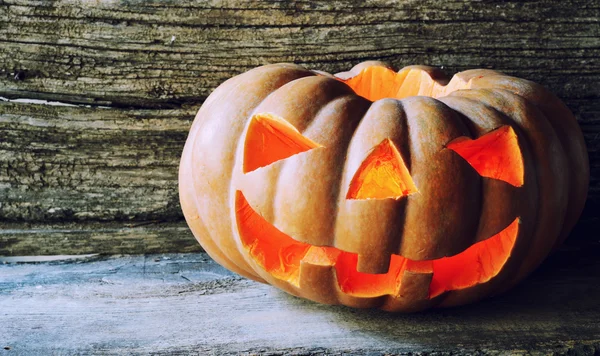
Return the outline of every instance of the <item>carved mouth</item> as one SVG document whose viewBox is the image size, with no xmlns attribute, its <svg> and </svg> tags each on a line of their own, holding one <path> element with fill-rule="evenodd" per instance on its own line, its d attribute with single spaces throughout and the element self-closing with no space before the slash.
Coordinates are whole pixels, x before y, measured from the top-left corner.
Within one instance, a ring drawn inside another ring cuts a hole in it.
<svg viewBox="0 0 600 356">
<path fill-rule="evenodd" d="M 463 289 L 486 282 L 493 278 L 500 272 L 512 253 L 519 230 L 519 217 L 496 235 L 474 244 L 462 252 L 453 256 L 430 260 L 414 261 L 393 253 L 390 260 L 390 267 L 387 273 L 381 274 L 364 273 L 357 271 L 358 254 L 343 251 L 334 247 L 316 246 L 297 241 L 276 228 L 252 208 L 241 191 L 237 191 L 235 201 L 237 225 L 243 246 L 256 263 L 273 277 L 299 287 L 302 265 L 308 264 L 334 267 L 339 289 L 346 294 L 359 297 L 373 297 L 385 295 L 399 295 L 403 275 L 407 272 L 414 273 L 432 274 L 428 296 L 433 298 L 447 291 Z"/>
</svg>

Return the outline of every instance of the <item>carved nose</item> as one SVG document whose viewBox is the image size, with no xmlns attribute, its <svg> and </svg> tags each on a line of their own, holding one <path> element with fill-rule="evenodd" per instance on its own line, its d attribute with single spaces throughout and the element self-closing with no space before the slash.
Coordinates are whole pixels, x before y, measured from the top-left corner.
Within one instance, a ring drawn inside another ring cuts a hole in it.
<svg viewBox="0 0 600 356">
<path fill-rule="evenodd" d="M 390 139 L 386 138 L 378 145 L 377 145 L 362 163 L 351 181 L 346 198 L 358 200 L 373 199 L 399 199 L 410 194 L 418 192 L 407 167 L 398 150 Z"/>
<path fill-rule="evenodd" d="M 338 226 L 336 230 L 345 236 L 354 236 L 354 238 L 340 239 L 336 245 L 339 249 L 358 253 L 357 271 L 365 273 L 375 273 L 379 274 L 388 272 L 392 252 L 397 250 L 398 235 L 402 228 L 401 224 L 406 200 L 401 198 L 419 192 L 401 155 L 391 139 L 386 138 L 373 148 L 358 168 L 351 181 L 346 196 L 347 202 L 346 209 L 355 218 L 344 226 Z"/>
</svg>

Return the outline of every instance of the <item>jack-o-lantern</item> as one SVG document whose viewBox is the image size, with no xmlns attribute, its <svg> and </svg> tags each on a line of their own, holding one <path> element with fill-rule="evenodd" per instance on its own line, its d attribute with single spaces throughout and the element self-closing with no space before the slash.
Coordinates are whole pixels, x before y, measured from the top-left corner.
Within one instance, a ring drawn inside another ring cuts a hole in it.
<svg viewBox="0 0 600 356">
<path fill-rule="evenodd" d="M 464 304 L 506 290 L 529 274 L 567 235 L 581 213 L 587 193 L 589 170 L 583 136 L 572 114 L 561 101 L 540 85 L 489 70 L 471 70 L 459 73 L 449 81 L 433 67 L 411 66 L 396 72 L 379 62 L 364 62 L 347 72 L 332 75 L 285 63 L 260 67 L 226 81 L 210 95 L 196 116 L 183 153 L 179 175 L 181 204 L 188 224 L 204 249 L 221 265 L 251 279 L 269 283 L 292 294 L 323 303 L 379 308 L 392 311 L 413 311 L 432 307 Z"/>
</svg>

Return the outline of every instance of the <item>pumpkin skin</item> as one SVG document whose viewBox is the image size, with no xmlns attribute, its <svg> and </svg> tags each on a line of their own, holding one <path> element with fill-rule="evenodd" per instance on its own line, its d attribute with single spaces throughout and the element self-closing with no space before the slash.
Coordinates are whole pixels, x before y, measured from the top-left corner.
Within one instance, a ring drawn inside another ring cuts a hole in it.
<svg viewBox="0 0 600 356">
<path fill-rule="evenodd" d="M 264 65 L 227 80 L 208 97 L 195 118 L 182 155 L 179 176 L 180 204 L 193 234 L 210 256 L 223 266 L 253 280 L 269 283 L 291 294 L 327 304 L 342 304 L 353 307 L 374 307 L 392 311 L 415 311 L 437 306 L 451 306 L 469 303 L 509 289 L 535 269 L 567 236 L 583 209 L 589 181 L 589 166 L 583 136 L 572 114 L 558 98 L 537 84 L 489 70 L 476 69 L 458 73 L 449 81 L 435 67 L 409 66 L 396 73 L 380 62 L 364 62 L 345 72 L 332 75 L 291 64 Z M 387 139 L 397 151 L 418 192 L 387 199 L 348 199 L 349 190 L 369 154 Z M 514 132 L 522 173 L 518 186 L 480 174 L 468 160 L 449 147 L 464 140 L 480 143 L 501 127 Z M 271 115 L 298 132 L 292 133 L 320 145 L 249 171 L 244 168 L 257 152 L 248 148 L 253 120 L 263 119 L 269 122 Z M 487 248 L 484 256 L 464 257 L 494 238 L 502 238 L 514 234 L 502 248 Z M 296 258 L 292 252 L 265 250 L 282 240 L 307 254 Z M 458 274 L 486 274 L 468 282 Z M 280 260 L 268 261 L 269 254 L 278 254 Z M 271 238 L 260 243 L 262 231 Z M 477 264 L 493 266 L 489 273 Z M 320 255 L 309 259 L 307 249 Z M 385 278 L 389 287 L 375 285 Z"/>
</svg>

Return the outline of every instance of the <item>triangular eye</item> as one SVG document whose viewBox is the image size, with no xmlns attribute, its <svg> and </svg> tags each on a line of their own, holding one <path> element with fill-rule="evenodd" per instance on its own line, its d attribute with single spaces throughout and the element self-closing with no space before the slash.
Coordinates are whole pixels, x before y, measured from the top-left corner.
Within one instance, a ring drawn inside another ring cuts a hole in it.
<svg viewBox="0 0 600 356">
<path fill-rule="evenodd" d="M 504 181 L 514 186 L 519 187 L 524 184 L 524 170 L 522 154 L 518 142 L 516 134 L 511 126 L 502 126 L 474 140 L 467 137 L 460 137 L 450 142 L 447 147 L 455 152 L 468 162 L 482 177 L 486 177 Z"/>
<path fill-rule="evenodd" d="M 322 146 L 305 137 L 293 126 L 282 118 L 273 114 L 265 113 L 257 114 L 252 117 L 247 131 L 244 151 L 243 172 L 247 173 L 302 152 L 304 152 Z"/>
<path fill-rule="evenodd" d="M 362 163 L 352 179 L 346 198 L 359 200 L 362 199 L 387 199 L 385 198 L 399 199 L 404 196 L 418 192 L 416 187 L 404 162 L 398 150 L 390 139 L 385 139 L 372 151 Z"/>
</svg>

